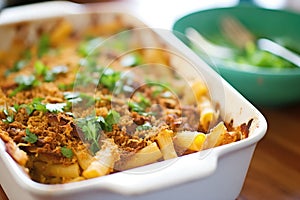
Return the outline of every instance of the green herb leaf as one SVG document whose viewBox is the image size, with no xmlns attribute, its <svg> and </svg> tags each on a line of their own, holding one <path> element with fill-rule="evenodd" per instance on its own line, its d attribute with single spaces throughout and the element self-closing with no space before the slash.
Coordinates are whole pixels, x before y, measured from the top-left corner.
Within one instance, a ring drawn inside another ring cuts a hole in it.
<svg viewBox="0 0 300 200">
<path fill-rule="evenodd" d="M 68 67 L 63 65 L 58 65 L 60 66 L 56 66 L 51 69 L 51 72 L 56 75 L 59 74 L 63 74 L 68 72 Z"/>
<path fill-rule="evenodd" d="M 65 84 L 61 83 L 59 85 L 58 83 L 58 87 L 60 90 L 67 91 L 65 90 L 70 90 L 74 87 L 74 83 L 69 84 Z"/>
<path fill-rule="evenodd" d="M 113 110 L 111 110 L 107 113 L 109 114 L 104 118 L 104 124 L 102 119 L 102 121 L 100 121 L 102 129 L 106 131 L 112 131 L 112 127 L 113 125 L 118 123 L 120 119 L 120 114 L 117 112 Z"/>
<path fill-rule="evenodd" d="M 79 101 L 78 100 L 79 97 L 80 99 L 80 93 L 78 92 L 64 92 L 63 94 L 65 99 L 69 101 L 73 101 L 75 98 L 75 102 Z M 80 101 L 82 100 L 81 98 Z"/>
<path fill-rule="evenodd" d="M 42 103 L 43 98 L 34 98 L 32 102 L 33 103 L 27 104 L 23 104 L 19 106 L 25 108 L 26 111 L 28 115 L 31 115 L 35 110 L 45 112 L 43 113 L 47 112 L 47 110 L 46 105 Z"/>
<path fill-rule="evenodd" d="M 44 76 L 44 81 L 46 82 L 50 82 L 55 81 L 56 78 L 55 73 L 54 75 L 51 71 L 47 71 L 45 75 Z"/>
<path fill-rule="evenodd" d="M 112 127 L 113 125 L 118 123 L 120 119 L 120 114 L 114 110 L 110 110 L 107 116 L 104 118 L 101 116 L 89 116 L 85 118 L 83 118 L 77 119 L 76 125 L 81 129 L 84 135 L 84 139 L 89 142 L 91 143 L 90 149 L 93 153 L 97 152 L 100 148 L 98 143 L 102 130 L 107 131 L 112 131 Z"/>
<path fill-rule="evenodd" d="M 20 107 L 21 106 L 17 104 L 13 104 L 15 105 L 13 106 L 16 112 L 18 112 L 18 111 Z"/>
<path fill-rule="evenodd" d="M 136 53 L 130 53 L 132 54 L 128 54 L 121 58 L 120 63 L 123 67 L 133 67 L 141 64 L 142 63 L 142 59 L 141 55 L 140 55 Z"/>
<path fill-rule="evenodd" d="M 73 153 L 72 149 L 69 148 L 65 146 L 63 147 L 61 147 L 61 152 L 64 157 L 68 158 L 72 158 L 73 157 Z"/>
<path fill-rule="evenodd" d="M 23 90 L 26 90 L 36 86 L 40 83 L 38 82 L 40 81 L 36 80 L 35 76 L 31 75 L 28 76 L 24 75 L 20 75 L 15 78 L 15 81 L 18 85 L 18 87 L 12 91 L 12 92 L 9 96 L 9 97 L 13 97 L 14 96 L 19 92 Z"/>
<path fill-rule="evenodd" d="M 137 92 L 139 93 L 136 93 L 137 100 L 138 102 L 133 101 L 129 101 L 128 104 L 128 105 L 131 110 L 136 112 L 140 114 L 145 114 L 146 109 L 151 105 L 151 104 L 150 100 L 143 95 L 144 94 Z"/>
<path fill-rule="evenodd" d="M 13 66 L 13 67 L 7 70 L 6 69 L 5 75 L 6 77 L 10 75 L 12 73 L 17 72 L 24 68 L 28 62 L 27 60 L 18 60 Z"/>
<path fill-rule="evenodd" d="M 26 142 L 33 143 L 37 142 L 38 138 L 37 135 L 33 134 L 35 133 L 30 132 L 30 131 L 27 127 L 26 129 L 26 137 L 25 135 L 24 139 Z"/>
<path fill-rule="evenodd" d="M 34 109 L 35 110 L 44 112 L 48 112 L 47 111 L 46 105 L 42 103 L 43 98 L 34 98 L 32 104 L 32 105 Z"/>
<path fill-rule="evenodd" d="M 100 80 L 100 84 L 101 84 L 105 87 L 109 89 L 111 91 L 113 91 L 115 88 L 118 81 L 120 80 L 121 74 L 120 72 L 117 72 L 113 70 L 110 68 L 105 68 L 103 72 Z"/>
<path fill-rule="evenodd" d="M 19 75 L 21 76 L 17 76 L 15 79 L 15 82 L 20 85 L 28 86 L 29 87 L 34 86 L 34 85 L 36 82 L 35 76 L 31 75 L 28 76 L 24 75 Z"/>
<path fill-rule="evenodd" d="M 94 105 L 96 101 L 96 99 L 95 98 L 84 93 L 74 92 L 65 92 L 64 95 L 64 97 L 67 101 L 67 105 L 65 106 L 65 110 L 70 110 L 72 106 L 72 104 L 76 104 L 80 102 L 82 107 L 87 108 Z"/>
<path fill-rule="evenodd" d="M 86 71 L 81 71 L 83 72 L 77 73 L 76 77 L 76 81 L 75 84 L 78 85 L 86 86 L 92 84 L 96 86 L 98 83 L 98 77 L 96 78 L 94 78 L 90 72 Z"/>
<path fill-rule="evenodd" d="M 48 111 L 53 113 L 64 112 L 64 110 L 63 110 L 67 105 L 67 103 L 57 103 L 53 104 L 50 103 L 46 104 L 46 108 Z"/>
<path fill-rule="evenodd" d="M 148 122 L 143 123 L 145 124 L 136 127 L 136 130 L 139 131 L 148 130 L 152 128 L 152 125 Z"/>
<path fill-rule="evenodd" d="M 3 112 L 6 116 L 6 119 L 2 119 L 3 122 L 6 123 L 12 123 L 14 120 L 14 116 L 13 112 L 17 112 L 16 111 L 12 106 L 11 111 L 11 113 L 8 109 L 4 109 Z"/>
<path fill-rule="evenodd" d="M 55 66 L 53 69 L 49 70 L 49 69 L 45 64 L 40 61 L 36 61 L 34 65 L 35 70 L 35 74 L 43 78 L 45 82 L 51 82 L 55 80 L 56 79 L 56 75 L 63 72 L 64 71 L 68 69 L 60 69 L 60 67 L 56 68 Z"/>
<path fill-rule="evenodd" d="M 40 61 L 36 61 L 34 65 L 35 73 L 39 76 L 43 76 L 47 73 L 48 69 L 49 68 Z"/>
<path fill-rule="evenodd" d="M 40 58 L 49 51 L 50 47 L 50 40 L 48 35 L 45 34 L 41 36 L 38 44 L 38 57 Z"/>
<path fill-rule="evenodd" d="M 86 40 L 79 45 L 78 52 L 81 56 L 85 57 L 95 55 L 99 53 L 96 49 L 103 41 L 103 39 L 101 38 L 87 38 Z"/>
<path fill-rule="evenodd" d="M 144 108 L 140 106 L 137 102 L 129 101 L 128 104 L 129 108 L 133 111 L 139 113 L 145 112 Z"/>
<path fill-rule="evenodd" d="M 99 120 L 100 122 L 102 117 L 91 116 L 87 116 L 89 117 L 77 119 L 76 125 L 81 129 L 84 135 L 84 139 L 89 142 L 91 143 L 91 145 L 90 149 L 93 153 L 97 152 L 100 148 L 98 143 L 100 136 L 101 130 L 102 130 L 101 126 L 99 122 Z"/>
</svg>

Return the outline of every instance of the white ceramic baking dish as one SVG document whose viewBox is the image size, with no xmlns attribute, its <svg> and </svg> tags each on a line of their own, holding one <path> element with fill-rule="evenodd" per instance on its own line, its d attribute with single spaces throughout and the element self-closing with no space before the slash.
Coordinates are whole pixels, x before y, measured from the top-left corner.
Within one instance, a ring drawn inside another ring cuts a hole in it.
<svg viewBox="0 0 300 200">
<path fill-rule="evenodd" d="M 55 199 L 99 199 L 103 200 L 126 199 L 130 200 L 179 199 L 231 200 L 236 198 L 240 193 L 256 144 L 265 135 L 267 128 L 267 124 L 263 115 L 198 57 L 192 52 L 169 31 L 161 30 L 152 30 L 158 34 L 175 55 L 174 62 L 179 63 L 183 61 L 190 63 L 195 66 L 193 75 L 202 75 L 210 89 L 212 98 L 220 104 L 222 117 L 226 120 L 234 119 L 235 124 L 243 123 L 253 119 L 249 137 L 244 140 L 204 151 L 134 169 L 84 181 L 66 184 L 50 185 L 41 184 L 31 180 L 5 151 L 4 143 L 0 139 L 0 183 L 9 198 L 13 200 L 40 199 L 46 200 Z M 39 15 L 28 15 L 22 19 L 17 17 L 1 19 L 0 35 L 5 34 L 6 38 L 10 38 L 10 29 L 15 22 L 33 19 L 32 24 L 41 24 L 40 19 L 50 20 L 57 17 L 67 17 L 80 28 L 86 25 L 85 19 L 89 14 L 89 9 L 82 5 L 69 4 L 64 2 L 53 2 L 17 8 L 19 12 L 25 13 L 33 9 L 39 9 Z M 118 13 L 122 18 L 135 26 L 145 26 L 135 16 L 131 16 L 124 8 L 122 13 Z M 4 49 L 9 43 L 2 42 L 0 46 Z M 62 11 L 54 9 L 62 7 L 67 8 Z M 108 13 L 103 9 L 98 12 Z M 178 62 L 178 57 L 184 58 Z M 118 4 L 113 4 L 119 8 Z M 57 12 L 52 12 L 51 8 Z"/>
</svg>

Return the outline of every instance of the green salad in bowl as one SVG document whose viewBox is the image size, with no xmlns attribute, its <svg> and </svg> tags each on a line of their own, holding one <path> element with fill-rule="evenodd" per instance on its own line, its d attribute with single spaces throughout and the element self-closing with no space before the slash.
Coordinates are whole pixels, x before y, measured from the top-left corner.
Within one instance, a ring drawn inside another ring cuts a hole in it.
<svg viewBox="0 0 300 200">
<path fill-rule="evenodd" d="M 174 34 L 185 43 L 203 59 L 244 96 L 254 104 L 261 106 L 284 106 L 294 104 L 300 102 L 300 89 L 296 86 L 300 85 L 300 66 L 287 59 L 265 50 L 261 48 L 257 41 L 262 38 L 266 38 L 271 41 L 276 43 L 296 55 L 300 55 L 300 28 L 299 24 L 300 20 L 300 14 L 284 10 L 275 10 L 247 5 L 240 5 L 232 7 L 228 7 L 203 10 L 185 15 L 176 21 L 173 26 Z M 244 46 L 237 45 L 235 40 L 239 39 L 237 35 L 231 38 L 226 37 L 222 25 L 222 21 L 229 16 L 235 18 L 251 32 L 255 38 L 250 41 L 244 43 Z M 231 51 L 227 54 L 226 52 L 210 49 L 201 44 L 195 44 L 195 41 L 188 38 L 186 30 L 191 28 L 198 32 L 205 40 L 210 42 L 212 46 L 217 46 Z"/>
<path fill-rule="evenodd" d="M 248 43 L 245 48 L 238 51 L 236 53 L 233 58 L 233 61 L 239 64 L 244 64 L 261 67 L 270 68 L 297 68 L 298 66 L 285 59 L 264 50 L 259 49 L 259 47 L 254 43 Z M 229 60 L 230 58 L 226 59 Z"/>
</svg>

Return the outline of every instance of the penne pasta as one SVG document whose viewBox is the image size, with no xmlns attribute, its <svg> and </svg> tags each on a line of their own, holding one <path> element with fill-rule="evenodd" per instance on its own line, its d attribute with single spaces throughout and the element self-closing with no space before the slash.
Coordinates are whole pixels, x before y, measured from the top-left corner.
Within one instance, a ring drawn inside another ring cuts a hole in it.
<svg viewBox="0 0 300 200">
<path fill-rule="evenodd" d="M 50 36 L 50 40 L 51 44 L 56 45 L 60 44 L 63 40 L 64 40 L 70 35 L 72 31 L 72 27 L 70 23 L 66 21 L 61 21 L 55 28 L 51 34 Z"/>
<path fill-rule="evenodd" d="M 77 163 L 69 164 L 71 165 L 59 164 L 55 164 L 47 163 L 39 161 L 37 161 L 33 163 L 33 166 L 36 171 L 36 173 L 41 174 L 45 176 L 54 177 L 75 178 L 80 176 L 80 169 L 78 164 Z"/>
<path fill-rule="evenodd" d="M 24 166 L 28 160 L 28 156 L 27 156 L 26 152 L 25 152 L 18 147 L 12 140 L 10 140 L 4 145 L 6 146 L 6 150 L 16 162 L 22 166 Z"/>
<path fill-rule="evenodd" d="M 172 139 L 173 131 L 167 129 L 163 129 L 165 130 L 160 131 L 157 137 L 156 136 L 156 140 L 158 144 L 163 155 L 164 160 L 166 160 L 178 157 L 174 147 L 173 141 Z"/>
<path fill-rule="evenodd" d="M 179 147 L 180 147 L 180 149 L 184 151 L 188 150 L 193 151 L 198 151 L 202 150 L 206 137 L 207 136 L 203 133 L 194 131 L 183 131 L 177 133 L 174 139 L 174 144 Z"/>
<path fill-rule="evenodd" d="M 205 132 L 213 125 L 218 117 L 218 113 L 215 109 L 208 97 L 203 96 L 198 103 L 198 105 L 200 112 L 200 125 Z"/>
<path fill-rule="evenodd" d="M 206 86 L 202 81 L 199 80 L 192 83 L 192 90 L 197 100 L 197 101 L 201 101 L 203 96 L 207 96 L 208 92 L 208 90 Z"/>
<path fill-rule="evenodd" d="M 227 131 L 227 130 L 223 122 L 219 122 L 207 135 L 206 140 L 204 145 L 204 149 L 206 149 L 218 146 L 222 144 L 224 137 Z"/>
<path fill-rule="evenodd" d="M 93 156 L 91 155 L 87 149 L 84 149 L 80 150 L 75 150 L 73 151 L 77 158 L 78 162 L 80 166 L 83 170 L 86 170 L 93 160 Z"/>
<path fill-rule="evenodd" d="M 94 157 L 94 162 L 93 160 L 89 166 L 88 166 L 86 170 L 83 171 L 83 176 L 86 178 L 92 178 L 106 175 L 113 171 L 114 163 L 118 160 L 120 159 L 120 154 L 119 156 L 118 148 L 115 144 L 112 139 L 108 139 L 102 142 L 104 142 L 100 151 L 98 151 Z"/>
<path fill-rule="evenodd" d="M 154 142 L 140 150 L 123 163 L 118 170 L 125 170 L 141 166 L 157 162 L 163 156 L 156 142 Z"/>
</svg>

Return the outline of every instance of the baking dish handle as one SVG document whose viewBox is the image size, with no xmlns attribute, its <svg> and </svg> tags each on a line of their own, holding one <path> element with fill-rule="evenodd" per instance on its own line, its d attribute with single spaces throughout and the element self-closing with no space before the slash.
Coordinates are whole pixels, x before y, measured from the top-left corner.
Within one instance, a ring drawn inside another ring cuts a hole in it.
<svg viewBox="0 0 300 200">
<path fill-rule="evenodd" d="M 106 177 L 105 182 L 107 183 L 101 185 L 105 185 L 106 189 L 111 190 L 114 192 L 119 193 L 126 195 L 142 194 L 142 193 L 160 189 L 188 182 L 207 177 L 214 173 L 217 167 L 218 158 L 217 154 L 213 154 L 205 155 L 205 158 L 200 152 L 193 154 L 188 155 L 178 158 L 169 160 L 138 168 L 117 173 Z M 147 184 L 144 183 L 146 179 Z"/>
</svg>

